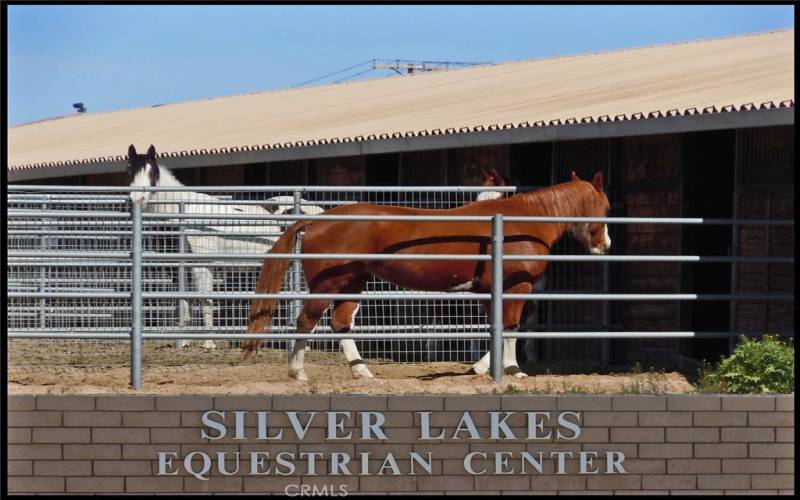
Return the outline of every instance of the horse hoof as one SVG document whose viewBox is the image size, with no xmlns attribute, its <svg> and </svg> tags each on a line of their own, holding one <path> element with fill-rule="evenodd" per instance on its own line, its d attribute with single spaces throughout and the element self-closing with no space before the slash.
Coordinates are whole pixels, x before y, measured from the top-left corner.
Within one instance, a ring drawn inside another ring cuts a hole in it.
<svg viewBox="0 0 800 500">
<path fill-rule="evenodd" d="M 292 372 L 291 370 L 289 373 L 290 378 L 292 378 L 298 381 L 303 382 L 307 382 L 308 378 L 304 371 Z"/>
<path fill-rule="evenodd" d="M 514 365 L 515 366 L 510 366 L 505 368 L 504 371 L 506 375 L 510 375 L 514 377 L 515 378 L 524 378 L 528 376 L 528 375 L 523 372 L 518 366 Z"/>
<path fill-rule="evenodd" d="M 360 364 L 353 367 L 353 374 L 355 378 L 374 378 L 374 376 L 364 364 Z"/>
</svg>

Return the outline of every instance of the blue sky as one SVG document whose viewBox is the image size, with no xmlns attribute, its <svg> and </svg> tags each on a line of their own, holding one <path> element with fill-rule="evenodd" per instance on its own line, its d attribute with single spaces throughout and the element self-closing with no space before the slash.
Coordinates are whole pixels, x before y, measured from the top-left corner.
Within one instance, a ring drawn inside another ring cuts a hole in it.
<svg viewBox="0 0 800 500">
<path fill-rule="evenodd" d="M 393 59 L 498 62 L 788 28 L 794 27 L 794 6 L 702 6 L 680 5 L 640 6 L 241 6 L 60 6 L 8 5 L 8 123 L 12 125 L 73 113 L 72 103 L 83 102 L 90 113 L 288 87 L 370 59 Z M 359 78 L 386 76 L 389 70 L 372 71 Z"/>
</svg>

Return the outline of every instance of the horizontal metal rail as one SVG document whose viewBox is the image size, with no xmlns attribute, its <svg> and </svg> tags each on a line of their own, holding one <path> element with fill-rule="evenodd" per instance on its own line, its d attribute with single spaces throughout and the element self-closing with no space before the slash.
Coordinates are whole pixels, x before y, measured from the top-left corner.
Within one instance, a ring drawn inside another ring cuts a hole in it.
<svg viewBox="0 0 800 500">
<path fill-rule="evenodd" d="M 447 340 L 452 339 L 478 339 L 489 340 L 492 336 L 488 333 L 449 332 L 444 334 L 414 332 L 385 334 L 379 333 L 374 334 L 346 332 L 321 334 L 315 333 L 262 334 L 232 333 L 207 334 L 197 333 L 161 333 L 143 333 L 142 338 L 146 340 L 162 339 L 167 340 L 189 339 L 200 340 L 259 340 L 288 341 L 292 339 L 325 340 L 352 339 L 358 340 L 431 339 Z M 734 332 L 706 332 L 684 331 L 662 332 L 638 331 L 614 332 L 522 332 L 511 331 L 502 333 L 502 338 L 569 339 L 637 338 L 726 338 L 739 335 L 760 336 L 760 334 L 742 334 Z M 113 339 L 130 340 L 130 334 L 113 332 L 75 333 L 29 332 L 11 332 L 7 333 L 9 338 L 30 339 L 44 338 L 53 339 Z"/>
<path fill-rule="evenodd" d="M 456 332 L 460 329 L 488 329 L 490 325 L 486 324 L 460 324 L 446 325 L 439 324 L 435 325 L 417 325 L 410 327 L 399 325 L 358 325 L 349 331 L 353 333 L 372 332 L 412 332 L 417 330 L 426 331 L 433 331 L 443 335 Z M 157 333 L 179 332 L 206 334 L 210 332 L 242 332 L 242 326 L 215 326 L 208 328 L 200 327 L 160 326 L 158 327 L 146 327 L 142 330 L 146 333 L 153 333 L 152 329 L 157 329 Z M 48 329 L 48 333 L 55 335 L 71 333 L 92 333 L 97 329 L 86 329 L 78 327 L 66 329 L 52 328 Z M 297 330 L 292 326 L 274 325 L 269 333 L 284 334 L 293 333 Z M 112 327 L 103 330 L 107 333 L 126 333 L 130 332 L 130 327 Z M 41 329 L 35 328 L 16 328 L 9 331 L 19 333 L 38 333 Z M 332 328 L 328 326 L 319 326 L 314 330 L 315 334 L 322 332 L 332 332 Z M 159 306 L 145 308 L 151 310 Z"/>
<path fill-rule="evenodd" d="M 695 300 L 704 301 L 733 300 L 754 300 L 781 301 L 794 300 L 794 294 L 671 294 L 667 293 L 661 294 L 656 293 L 650 294 L 590 294 L 579 293 L 571 294 L 567 293 L 551 294 L 504 294 L 502 299 L 519 300 L 542 300 L 546 301 L 553 300 L 573 300 L 577 301 L 584 300 L 610 300 L 657 301 L 666 300 L 689 301 Z"/>
<path fill-rule="evenodd" d="M 80 230 L 74 231 L 63 227 L 58 229 L 46 230 L 11 230 L 7 231 L 7 235 L 22 236 L 57 236 L 62 239 L 75 238 L 79 236 L 92 236 L 96 238 L 101 237 L 111 240 L 111 239 L 122 240 L 119 236 L 130 237 L 130 231 L 118 231 L 98 229 L 99 230 Z M 226 231 L 222 232 L 218 230 L 207 231 L 187 229 L 182 231 L 176 230 L 161 230 L 156 233 L 145 232 L 145 235 L 150 237 L 179 236 L 216 236 L 228 238 L 239 236 L 254 240 L 262 240 L 272 238 L 276 240 L 284 233 L 280 232 L 240 232 Z M 31 225 L 27 227 L 41 227 Z"/>
<path fill-rule="evenodd" d="M 743 335 L 737 332 L 700 332 L 690 331 L 662 332 L 640 331 L 613 332 L 586 332 L 576 331 L 574 332 L 503 332 L 503 338 L 540 339 L 637 339 L 660 338 L 728 338 Z M 747 336 L 761 336 L 764 334 L 744 334 Z"/>
<path fill-rule="evenodd" d="M 35 258 L 52 260 L 57 259 L 108 259 L 112 260 L 117 259 L 130 259 L 131 255 L 131 251 L 86 252 L 62 252 L 55 250 L 50 251 L 9 251 L 7 255 L 9 259 L 20 258 Z"/>
<path fill-rule="evenodd" d="M 428 222 L 488 222 L 492 221 L 492 216 L 405 215 L 300 215 L 285 214 L 279 215 L 259 215 L 245 214 L 241 215 L 223 214 L 173 214 L 143 213 L 143 219 L 176 219 L 189 221 L 194 219 L 211 220 L 263 220 L 278 221 L 285 220 L 289 221 L 304 220 L 308 221 L 321 220 L 348 221 L 405 221 Z M 707 225 L 793 225 L 795 220 L 789 219 L 784 220 L 774 219 L 720 219 L 686 218 L 630 217 L 556 217 L 534 216 L 504 216 L 504 221 L 509 222 L 538 223 L 611 223 L 634 224 L 674 224 Z"/>
<path fill-rule="evenodd" d="M 298 220 L 371 221 L 448 222 L 490 222 L 493 216 L 403 215 L 340 215 L 266 214 L 262 215 L 252 214 L 179 214 L 142 213 L 143 220 L 171 219 L 185 223 L 192 220 L 243 220 L 294 221 Z M 510 222 L 543 223 L 581 223 L 664 224 L 714 225 L 794 225 L 794 219 L 722 219 L 688 218 L 628 217 L 555 217 L 533 216 L 505 216 L 503 221 Z M 128 218 L 129 214 L 122 212 L 58 211 L 46 212 L 31 210 L 32 211 L 12 211 L 7 212 L 8 218 L 17 217 L 68 218 L 72 217 L 113 218 Z"/>
<path fill-rule="evenodd" d="M 453 300 L 474 300 L 489 299 L 491 294 L 485 293 L 464 293 L 460 294 L 444 293 L 385 293 L 363 294 L 313 294 L 285 293 L 263 294 L 200 293 L 192 292 L 181 293 L 163 292 L 142 292 L 142 299 L 182 299 L 250 300 L 254 299 L 299 300 Z M 113 298 L 126 299 L 131 297 L 131 293 L 100 293 L 40 292 L 8 292 L 8 298 L 70 298 L 74 299 L 91 298 Z"/>
<path fill-rule="evenodd" d="M 43 267 L 100 267 L 113 269 L 120 268 L 127 268 L 132 266 L 131 261 L 113 261 L 108 258 L 106 262 L 90 261 L 77 261 L 74 259 L 66 259 L 62 261 L 42 258 L 29 260 L 26 258 L 21 259 L 17 258 L 10 265 L 21 267 L 23 266 L 30 267 L 34 266 Z M 202 267 L 225 268 L 240 268 L 249 267 L 256 268 L 261 266 L 261 262 L 251 260 L 238 262 L 234 261 L 212 262 L 206 262 L 202 261 L 197 263 L 186 261 L 159 261 L 153 260 L 142 262 L 143 267 L 166 268 L 176 268 L 191 266 Z M 149 282 L 149 279 L 144 279 Z"/>
<path fill-rule="evenodd" d="M 188 333 L 184 334 L 168 333 L 143 333 L 141 337 L 145 340 L 163 339 L 167 340 L 190 339 L 213 340 L 261 340 L 288 341 L 293 339 L 326 340 L 348 339 L 365 340 L 418 339 L 487 339 L 491 338 L 489 333 L 447 333 L 445 337 L 441 334 L 416 332 L 385 334 L 354 333 L 344 332 L 346 333 L 306 334 L 300 334 L 294 333 L 281 335 L 271 334 L 231 334 L 227 333 L 213 334 L 200 334 Z M 47 332 L 37 333 L 18 333 L 8 332 L 9 338 L 52 338 L 75 339 L 115 339 L 130 340 L 131 335 L 123 333 L 99 333 L 91 334 L 83 333 L 55 335 Z"/>
<path fill-rule="evenodd" d="M 132 191 L 161 192 L 290 192 L 296 191 L 309 193 L 314 192 L 326 193 L 331 192 L 337 193 L 368 192 L 382 193 L 387 192 L 430 192 L 439 193 L 444 191 L 453 192 L 480 192 L 484 191 L 515 192 L 516 186 L 368 186 L 185 186 L 173 187 L 129 186 L 80 186 L 58 185 L 19 185 L 11 184 L 7 186 L 9 194 L 13 192 L 33 192 L 48 191 L 71 192 L 94 192 L 127 193 Z"/>
<path fill-rule="evenodd" d="M 490 255 L 459 254 L 380 254 L 336 253 L 309 253 L 305 254 L 283 253 L 255 254 L 220 253 L 177 253 L 143 252 L 143 259 L 168 261 L 183 260 L 204 263 L 211 259 L 220 260 L 254 260 L 258 261 L 271 260 L 386 260 L 453 260 L 486 261 L 492 260 Z M 504 255 L 504 261 L 591 262 L 676 262 L 699 263 L 794 263 L 794 257 L 686 256 L 662 255 L 587 255 Z M 67 258 L 106 259 L 124 259 L 130 257 L 130 252 L 59 252 L 29 251 L 17 252 L 8 252 L 9 259 L 26 258 Z"/>
<path fill-rule="evenodd" d="M 261 199 L 220 199 L 208 200 L 175 198 L 175 200 L 154 200 L 148 201 L 148 205 L 173 205 L 177 204 L 194 205 L 247 205 L 262 206 L 279 205 L 290 206 L 294 204 L 285 200 Z M 89 201 L 85 197 L 64 199 L 50 199 L 20 198 L 12 194 L 9 198 L 9 202 L 16 204 L 32 204 L 45 205 L 60 204 L 64 205 L 77 204 L 112 204 L 117 203 L 124 204 L 128 202 L 129 197 L 109 198 L 97 198 L 93 197 Z M 355 201 L 304 200 L 299 206 L 337 206 L 358 203 Z"/>
<path fill-rule="evenodd" d="M 7 211 L 7 218 L 10 219 L 15 217 L 24 218 L 70 218 L 83 217 L 95 219 L 123 219 L 128 223 L 131 215 L 127 212 L 105 211 L 42 211 L 34 209 L 26 210 L 12 209 Z"/>
<path fill-rule="evenodd" d="M 404 293 L 329 294 L 321 293 L 279 293 L 265 294 L 174 292 L 142 292 L 143 299 L 249 300 L 258 299 L 289 300 L 486 300 L 492 298 L 490 293 L 418 293 L 414 292 Z M 511 300 L 574 301 L 597 300 L 666 301 L 670 300 L 685 301 L 749 300 L 758 301 L 785 301 L 794 300 L 794 294 L 658 294 L 611 294 L 567 293 L 549 294 L 545 293 L 531 294 L 509 294 L 503 293 L 501 298 Z M 8 298 L 71 298 L 75 299 L 90 298 L 130 298 L 132 294 L 115 292 L 99 293 L 88 291 L 86 293 L 54 291 L 56 292 L 8 292 Z"/>
</svg>

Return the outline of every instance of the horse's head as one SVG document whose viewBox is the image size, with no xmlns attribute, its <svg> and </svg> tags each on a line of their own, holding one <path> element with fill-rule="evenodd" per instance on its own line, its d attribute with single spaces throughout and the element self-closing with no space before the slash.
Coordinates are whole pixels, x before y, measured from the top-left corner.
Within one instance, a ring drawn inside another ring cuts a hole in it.
<svg viewBox="0 0 800 500">
<path fill-rule="evenodd" d="M 160 175 L 160 171 L 156 159 L 156 151 L 154 146 L 150 145 L 146 155 L 138 155 L 134 146 L 130 144 L 128 152 L 128 170 L 130 186 L 139 187 L 153 187 L 158 185 Z M 130 196 L 132 202 L 146 205 L 152 193 L 145 191 L 131 191 Z"/>
<path fill-rule="evenodd" d="M 488 171 L 482 168 L 481 171 L 483 177 L 482 186 L 505 186 L 506 184 L 504 177 L 500 174 L 493 167 Z"/>
<path fill-rule="evenodd" d="M 268 199 L 268 203 L 262 206 L 269 212 L 276 215 L 290 215 L 294 213 L 294 196 L 276 196 Z M 309 204 L 306 200 L 301 198 L 300 203 L 300 210 L 302 214 L 311 215 L 318 215 L 324 212 L 325 210 L 318 206 Z"/>
<path fill-rule="evenodd" d="M 571 234 L 586 247 L 590 253 L 600 255 L 604 254 L 612 247 L 606 223 L 573 223 L 570 229 Z M 588 196 L 584 204 L 584 217 L 606 217 L 610 206 L 608 199 L 603 188 L 603 175 L 601 170 L 594 175 L 591 184 L 592 190 L 587 189 Z M 589 183 L 580 179 L 573 170 L 571 177 L 573 182 Z"/>
</svg>

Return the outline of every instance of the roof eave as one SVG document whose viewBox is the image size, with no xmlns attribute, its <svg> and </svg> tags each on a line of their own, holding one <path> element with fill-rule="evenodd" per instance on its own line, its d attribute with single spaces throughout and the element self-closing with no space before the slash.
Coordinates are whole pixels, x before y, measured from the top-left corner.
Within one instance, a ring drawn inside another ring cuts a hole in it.
<svg viewBox="0 0 800 500">
<path fill-rule="evenodd" d="M 335 143 L 265 149 L 253 149 L 185 155 L 173 154 L 159 159 L 168 169 L 249 164 L 255 163 L 418 151 L 426 150 L 538 142 L 563 141 L 691 132 L 713 130 L 764 127 L 794 124 L 794 106 L 770 109 L 758 109 L 724 112 L 688 114 L 677 116 L 643 117 L 617 121 L 611 120 L 586 123 L 532 124 L 528 126 L 490 130 L 433 134 Z M 35 168 L 7 170 L 9 182 L 78 175 L 122 172 L 128 168 L 124 160 L 92 162 Z"/>
</svg>

